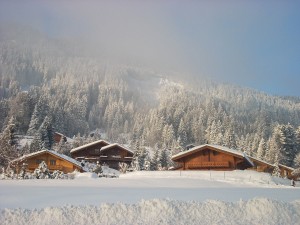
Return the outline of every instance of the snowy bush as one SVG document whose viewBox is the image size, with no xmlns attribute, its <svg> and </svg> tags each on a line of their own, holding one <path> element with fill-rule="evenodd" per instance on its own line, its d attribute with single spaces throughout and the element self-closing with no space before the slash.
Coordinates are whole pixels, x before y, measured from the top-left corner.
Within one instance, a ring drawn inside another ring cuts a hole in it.
<svg viewBox="0 0 300 225">
<path fill-rule="evenodd" d="M 46 163 L 43 160 L 39 165 L 37 169 L 34 170 L 33 175 L 38 179 L 47 179 L 51 177 L 49 170 Z"/>
<path fill-rule="evenodd" d="M 102 168 L 98 161 L 97 162 L 97 163 L 94 168 L 92 172 L 96 174 L 97 174 L 98 177 L 102 177 L 103 176 L 102 172 L 103 174 Z"/>
<path fill-rule="evenodd" d="M 64 179 L 67 177 L 65 175 L 62 171 L 56 170 L 51 174 L 51 178 L 54 179 Z"/>
<path fill-rule="evenodd" d="M 129 168 L 128 164 L 121 162 L 119 164 L 120 172 L 124 174 L 128 171 L 128 166 Z"/>
</svg>

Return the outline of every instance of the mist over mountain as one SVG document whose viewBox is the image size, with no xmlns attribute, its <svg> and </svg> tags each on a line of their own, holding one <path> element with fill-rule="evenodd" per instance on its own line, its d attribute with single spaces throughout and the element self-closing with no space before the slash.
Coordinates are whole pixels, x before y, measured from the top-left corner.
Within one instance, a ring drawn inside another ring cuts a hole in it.
<svg viewBox="0 0 300 225">
<path fill-rule="evenodd" d="M 54 144 L 49 134 L 56 131 L 71 137 L 77 136 L 77 145 L 82 137 L 89 138 L 91 131 L 100 130 L 107 140 L 130 145 L 135 150 L 148 147 L 161 151 L 166 149 L 169 155 L 181 151 L 190 143 L 199 144 L 207 143 L 218 144 L 242 150 L 273 163 L 277 157 L 288 166 L 294 165 L 294 158 L 299 151 L 300 141 L 300 98 L 275 96 L 248 88 L 214 81 L 202 76 L 193 76 L 188 73 L 159 67 L 154 68 L 136 63 L 113 59 L 106 55 L 87 50 L 80 40 L 70 39 L 62 39 L 50 37 L 34 29 L 14 24 L 0 24 L 0 127 L 3 133 L 14 123 L 14 133 L 34 136 L 36 141 L 25 151 L 35 151 L 43 147 L 52 148 Z"/>
</svg>

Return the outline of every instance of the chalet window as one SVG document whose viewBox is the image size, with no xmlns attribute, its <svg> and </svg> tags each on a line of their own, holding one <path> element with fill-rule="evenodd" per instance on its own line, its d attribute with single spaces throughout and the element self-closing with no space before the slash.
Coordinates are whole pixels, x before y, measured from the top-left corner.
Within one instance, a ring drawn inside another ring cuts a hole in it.
<svg viewBox="0 0 300 225">
<path fill-rule="evenodd" d="M 37 163 L 38 165 L 43 161 L 41 159 L 37 159 L 36 161 L 36 165 Z"/>
<path fill-rule="evenodd" d="M 218 152 L 217 151 L 213 151 L 213 155 L 218 155 Z"/>
<path fill-rule="evenodd" d="M 56 160 L 50 160 L 50 165 L 56 165 Z"/>
</svg>

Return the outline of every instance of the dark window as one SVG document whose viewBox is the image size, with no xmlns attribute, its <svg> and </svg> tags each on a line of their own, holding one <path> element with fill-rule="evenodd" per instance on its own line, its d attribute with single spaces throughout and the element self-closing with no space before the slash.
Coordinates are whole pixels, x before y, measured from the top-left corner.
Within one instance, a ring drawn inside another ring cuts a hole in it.
<svg viewBox="0 0 300 225">
<path fill-rule="evenodd" d="M 217 151 L 213 151 L 213 155 L 218 155 L 218 152 Z"/>
<path fill-rule="evenodd" d="M 36 164 L 39 164 L 43 161 L 41 159 L 37 159 L 36 162 Z"/>
<path fill-rule="evenodd" d="M 56 165 L 56 160 L 50 160 L 50 165 Z"/>
</svg>

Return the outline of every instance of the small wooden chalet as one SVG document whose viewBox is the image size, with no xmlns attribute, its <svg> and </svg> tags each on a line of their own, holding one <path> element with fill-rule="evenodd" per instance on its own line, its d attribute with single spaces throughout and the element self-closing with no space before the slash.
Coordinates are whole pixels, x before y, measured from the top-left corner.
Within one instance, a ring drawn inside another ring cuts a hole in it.
<svg viewBox="0 0 300 225">
<path fill-rule="evenodd" d="M 54 151 L 45 149 L 40 151 L 25 155 L 19 158 L 14 160 L 11 162 L 11 166 L 15 168 L 15 169 L 18 174 L 20 170 L 23 165 L 25 165 L 26 169 L 29 172 L 33 172 L 37 167 L 38 169 L 39 164 L 43 161 L 46 163 L 50 172 L 57 170 L 61 171 L 65 173 L 69 173 L 72 172 L 77 169 L 78 171 L 82 172 L 84 171 L 80 163 L 72 158 L 62 154 L 60 154 Z"/>
<path fill-rule="evenodd" d="M 254 165 L 254 166 L 248 169 L 253 170 L 255 170 L 259 172 L 265 172 L 270 173 L 272 174 L 275 167 L 275 165 L 269 163 L 263 160 L 255 158 L 256 157 L 249 156 Z M 282 164 L 279 164 L 278 166 L 280 170 L 280 173 L 281 177 L 286 177 L 290 179 L 293 178 L 292 171 L 293 173 L 294 169 L 290 167 L 286 166 Z"/>
<path fill-rule="evenodd" d="M 98 160 L 102 165 L 104 164 L 110 167 L 111 168 L 119 170 L 119 163 L 123 162 L 124 163 L 129 164 L 132 162 L 133 156 L 133 152 L 130 150 L 118 144 L 110 144 L 104 140 L 100 140 L 72 149 L 70 153 L 73 158 L 80 161 L 83 160 L 96 163 Z"/>
<path fill-rule="evenodd" d="M 272 173 L 274 169 L 274 165 L 267 162 L 263 160 L 250 156 L 248 156 L 253 163 L 255 165 L 252 167 L 248 169 L 250 170 L 254 170 L 258 172 L 263 172 Z"/>
<path fill-rule="evenodd" d="M 65 142 L 73 142 L 73 139 L 70 138 L 58 132 L 54 132 L 53 138 L 56 144 L 57 143 L 58 143 L 62 140 Z"/>
<path fill-rule="evenodd" d="M 280 164 L 278 166 L 280 170 L 280 174 L 282 177 L 286 177 L 290 179 L 294 178 L 293 179 L 297 178 L 293 176 L 292 173 L 294 170 L 295 169 L 290 167 Z"/>
<path fill-rule="evenodd" d="M 225 147 L 216 145 L 204 144 L 206 145 L 197 146 L 173 156 L 172 160 L 176 162 L 178 166 L 177 165 L 176 169 L 181 170 L 232 170 L 239 169 L 243 170 L 254 166 L 250 159 L 242 152 Z"/>
</svg>

